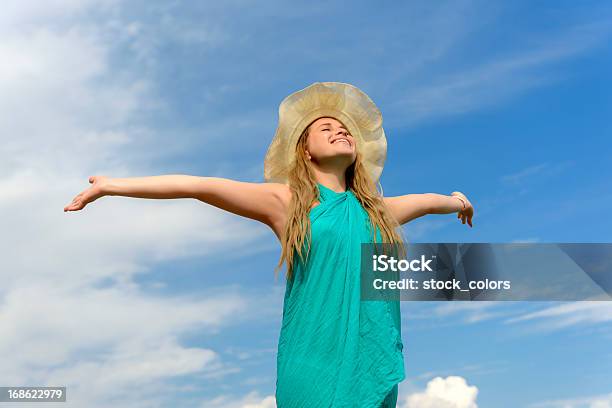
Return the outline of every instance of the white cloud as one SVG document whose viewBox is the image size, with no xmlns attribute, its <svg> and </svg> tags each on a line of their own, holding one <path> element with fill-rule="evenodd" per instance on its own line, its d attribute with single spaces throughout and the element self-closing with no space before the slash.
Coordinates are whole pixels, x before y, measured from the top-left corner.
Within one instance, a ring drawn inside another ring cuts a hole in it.
<svg viewBox="0 0 612 408">
<path fill-rule="evenodd" d="M 261 402 L 250 404 L 250 403 L 243 406 L 243 408 L 276 408 L 276 401 L 274 396 L 266 396 Z"/>
<path fill-rule="evenodd" d="M 539 329 L 546 330 L 552 330 L 565 328 L 581 324 L 597 324 L 601 323 L 612 322 L 612 304 L 607 301 L 582 301 L 578 302 L 569 302 L 549 307 L 533 312 L 523 314 L 506 320 L 505 323 L 513 323 L 531 321 L 535 321 Z"/>
<path fill-rule="evenodd" d="M 24 25 L 37 24 L 53 25 L 54 22 L 62 22 L 66 19 L 77 17 L 88 11 L 106 11 L 112 9 L 118 0 L 48 0 L 42 3 L 28 2 L 22 2 L 18 0 L 5 0 L 3 3 L 3 12 L 0 16 L 0 28 L 7 31 L 18 27 L 23 28 Z"/>
<path fill-rule="evenodd" d="M 223 291 L 205 300 L 181 297 L 161 298 L 146 295 L 134 280 L 136 274 L 146 274 L 156 262 L 215 253 L 230 243 L 237 249 L 271 247 L 274 235 L 262 227 L 194 201 L 155 201 L 126 198 L 102 198 L 79 213 L 64 213 L 60 210 L 80 190 L 87 187 L 87 177 L 94 174 L 129 177 L 150 174 L 158 159 L 189 142 L 179 137 L 166 139 L 156 128 L 139 120 L 144 114 L 164 113 L 165 103 L 157 94 L 155 79 L 148 76 L 159 42 L 155 29 L 180 41 L 197 43 L 200 48 L 226 42 L 228 34 L 204 25 L 182 26 L 182 21 L 162 12 L 158 26 L 122 16 L 119 1 L 54 0 L 41 3 L 4 1 L 0 21 L 0 57 L 4 63 L 0 66 L 0 210 L 4 215 L 0 242 L 4 254 L 0 271 L 0 324 L 1 382 L 5 384 L 66 384 L 71 391 L 69 406 L 109 406 L 107 399 L 123 396 L 122 406 L 160 407 L 159 392 L 172 393 L 173 386 L 166 380 L 184 375 L 219 378 L 242 369 L 225 361 L 215 347 L 181 345 L 180 336 L 196 329 L 213 333 L 242 320 L 261 317 L 279 297 L 244 296 L 240 289 Z M 584 49 L 585 41 L 576 49 L 564 44 L 560 54 L 540 54 L 498 62 L 456 77 L 434 81 L 434 88 L 418 88 L 414 94 L 424 105 L 413 106 L 417 119 L 480 106 L 498 92 L 491 85 L 501 83 L 527 67 L 554 60 Z M 235 117 L 220 117 L 198 143 L 198 148 L 211 138 L 225 142 L 221 129 L 229 124 L 256 134 L 263 132 L 262 116 L 269 108 L 262 108 L 238 122 Z M 435 48 L 426 42 L 414 68 L 444 56 L 457 36 L 438 34 Z M 241 399 L 230 396 L 218 398 L 218 407 L 273 407 L 273 397 L 252 393 Z M 134 52 L 134 61 L 113 61 L 118 45 Z M 229 87 L 225 83 L 201 92 L 212 100 Z M 455 12 L 447 10 L 438 20 L 438 27 L 448 26 L 447 18 Z M 446 388 L 463 389 L 449 378 L 444 383 Z M 116 285 L 101 290 L 98 284 L 110 281 Z M 443 223 L 427 223 L 422 228 L 435 228 Z M 482 319 L 484 310 L 474 310 L 476 319 Z M 438 398 L 435 390 L 421 398 Z M 464 35 L 460 23 L 452 31 Z M 249 163 L 248 173 L 258 170 Z M 467 394 L 473 388 L 462 386 Z"/>
<path fill-rule="evenodd" d="M 416 241 L 420 238 L 426 237 L 430 234 L 447 226 L 453 222 L 454 225 L 455 221 L 452 217 L 446 218 L 431 218 L 423 217 L 414 220 L 402 227 L 406 238 L 405 241 L 409 242 L 412 241 Z"/>
<path fill-rule="evenodd" d="M 535 176 L 542 173 L 550 165 L 547 163 L 542 163 L 533 165 L 513 174 L 506 175 L 501 177 L 501 180 L 508 183 L 517 184 L 523 181 L 524 179 Z"/>
<path fill-rule="evenodd" d="M 200 406 L 203 408 L 276 408 L 276 402 L 274 394 L 263 397 L 256 390 L 242 397 L 238 398 L 232 395 L 222 395 L 212 399 L 204 401 Z"/>
<path fill-rule="evenodd" d="M 612 393 L 609 394 L 597 395 L 585 397 L 581 397 L 570 399 L 562 399 L 543 401 L 528 405 L 531 408 L 612 408 Z"/>
<path fill-rule="evenodd" d="M 469 302 L 443 301 L 441 302 L 435 302 L 430 305 L 414 306 L 416 305 L 409 305 L 403 306 L 410 309 L 403 313 L 406 320 L 413 320 L 408 329 L 411 330 L 416 328 L 414 325 L 417 321 L 425 326 L 420 325 L 417 327 L 437 327 L 461 324 L 473 324 L 488 320 L 498 319 L 505 316 L 516 313 L 514 308 L 508 306 L 509 302 L 489 301 L 475 301 Z"/>
<path fill-rule="evenodd" d="M 610 22 L 602 18 L 600 21 L 577 22 L 547 37 L 516 39 L 515 44 L 520 46 L 522 40 L 529 44 L 514 50 L 508 50 L 505 55 L 483 62 L 476 61 L 472 67 L 445 74 L 432 75 L 427 71 L 423 72 L 428 77 L 422 78 L 402 94 L 399 87 L 392 103 L 387 106 L 387 123 L 396 126 L 414 125 L 436 117 L 459 114 L 463 114 L 502 103 L 529 90 L 557 83 L 567 75 L 559 71 L 555 72 L 547 68 L 579 56 L 596 47 L 606 43 L 610 35 Z M 474 25 L 474 20 L 463 21 L 467 25 Z M 455 47 L 460 48 L 461 44 L 454 43 Z M 441 30 L 447 29 L 442 26 Z"/>
<path fill-rule="evenodd" d="M 402 406 L 405 408 L 477 408 L 476 400 L 479 389 L 475 386 L 469 386 L 464 378 L 459 376 L 449 376 L 445 378 L 437 377 L 429 381 L 424 391 L 411 394 L 406 399 Z"/>
<path fill-rule="evenodd" d="M 61 384 L 69 387 L 69 406 L 107 406 L 121 397 L 121 406 L 160 406 L 159 396 L 172 394 L 174 387 L 168 380 L 187 375 L 212 380 L 241 371 L 241 367 L 225 361 L 219 350 L 205 345 L 185 346 L 178 339 L 195 331 L 214 334 L 230 325 L 267 316 L 279 299 L 277 292 L 263 295 L 237 287 L 221 288 L 202 299 L 191 297 L 158 297 L 147 294 L 134 278 L 149 271 L 158 262 L 193 256 L 219 255 L 231 244 L 233 257 L 262 249 L 274 240 L 273 234 L 264 227 L 194 200 L 136 200 L 131 198 L 103 197 L 76 214 L 61 211 L 81 189 L 88 188 L 87 177 L 96 173 L 120 178 L 150 174 L 151 170 L 137 163 L 146 155 L 157 158 L 169 153 L 175 144 L 138 118 L 145 114 L 164 111 L 164 102 L 156 96 L 155 83 L 144 71 L 118 67 L 112 59 L 118 45 L 138 40 L 135 22 L 117 20 L 119 6 L 114 2 L 53 1 L 37 4 L 12 1 L 3 3 L 0 28 L 3 40 L 0 46 L 0 111 L 0 211 L 5 215 L 0 240 L 3 250 L 0 295 L 0 356 L 0 382 L 9 385 Z M 213 273 L 232 273 L 230 263 L 225 270 L 216 269 Z M 192 32 L 186 40 L 195 40 Z"/>
<path fill-rule="evenodd" d="M 479 375 L 479 376 L 507 371 L 509 366 L 509 361 L 505 360 L 498 360 L 496 361 L 488 361 L 484 363 L 469 364 L 458 367 L 447 367 L 446 369 L 433 371 L 428 371 L 412 376 L 413 379 L 424 380 L 434 377 L 444 377 L 456 372 L 468 373 L 472 375 Z"/>
<path fill-rule="evenodd" d="M 0 382 L 7 384 L 64 384 L 71 390 L 70 402 L 76 406 L 98 406 L 86 402 L 91 398 L 104 406 L 104 401 L 126 394 L 126 403 L 131 403 L 130 390 L 135 387 L 149 390 L 149 398 L 168 390 L 159 383 L 176 376 L 195 374 L 203 378 L 219 378 L 241 370 L 240 366 L 225 363 L 217 351 L 204 347 L 186 347 L 179 344 L 176 336 L 202 330 L 213 334 L 230 325 L 256 321 L 274 300 L 272 294 L 269 298 L 255 293 L 246 293 L 238 288 L 231 288 L 200 300 L 184 298 L 160 298 L 148 297 L 135 290 L 113 288 L 97 290 L 65 291 L 48 286 L 22 286 L 7 293 L 0 314 L 0 331 L 3 335 L 0 347 L 3 363 L 0 367 Z"/>
</svg>

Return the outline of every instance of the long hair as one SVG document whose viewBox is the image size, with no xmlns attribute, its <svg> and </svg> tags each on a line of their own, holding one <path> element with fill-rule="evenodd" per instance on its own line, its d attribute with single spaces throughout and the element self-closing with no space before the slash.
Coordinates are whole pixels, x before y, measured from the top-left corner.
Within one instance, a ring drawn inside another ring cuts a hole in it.
<svg viewBox="0 0 612 408">
<path fill-rule="evenodd" d="M 285 261 L 287 265 L 286 279 L 292 279 L 293 272 L 294 257 L 296 253 L 304 263 L 309 254 L 311 238 L 310 211 L 313 205 L 318 199 L 318 191 L 317 182 L 306 154 L 306 145 L 309 132 L 313 120 L 304 130 L 300 136 L 297 143 L 294 163 L 288 172 L 288 183 L 292 194 L 288 209 L 284 233 L 282 237 L 282 250 L 279 262 L 275 269 L 275 274 Z M 369 216 L 372 242 L 376 242 L 376 230 L 380 231 L 382 242 L 396 244 L 402 254 L 404 253 L 403 238 L 399 224 L 389 213 L 372 179 L 364 166 L 361 153 L 357 151 L 355 160 L 346 170 L 347 189 L 351 190 Z"/>
</svg>

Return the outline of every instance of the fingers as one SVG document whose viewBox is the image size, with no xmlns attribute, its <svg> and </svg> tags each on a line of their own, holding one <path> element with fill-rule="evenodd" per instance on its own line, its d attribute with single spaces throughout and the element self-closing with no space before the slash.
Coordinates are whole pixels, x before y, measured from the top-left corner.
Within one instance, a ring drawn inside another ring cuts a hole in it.
<svg viewBox="0 0 612 408">
<path fill-rule="evenodd" d="M 74 198 L 70 204 L 64 207 L 64 212 L 69 211 L 73 211 L 82 209 L 87 204 L 85 203 L 89 202 L 91 197 L 86 193 L 91 190 L 91 187 L 80 193 Z M 96 179 L 96 176 L 90 176 L 87 181 L 91 184 L 95 183 Z M 87 195 L 87 200 L 86 198 Z"/>
<path fill-rule="evenodd" d="M 72 203 L 64 207 L 64 212 L 75 210 L 76 203 Z"/>
<path fill-rule="evenodd" d="M 64 211 L 74 211 L 82 209 L 83 207 L 82 203 L 78 202 L 65 207 Z"/>
<path fill-rule="evenodd" d="M 70 204 L 64 207 L 64 212 L 69 211 L 79 210 L 83 208 L 84 207 L 83 202 L 81 198 L 81 194 L 77 195 Z"/>
<path fill-rule="evenodd" d="M 461 219 L 462 224 L 466 224 L 466 222 L 471 227 L 473 227 L 472 221 L 473 215 L 473 213 L 463 213 L 459 212 L 457 215 L 457 218 Z"/>
</svg>

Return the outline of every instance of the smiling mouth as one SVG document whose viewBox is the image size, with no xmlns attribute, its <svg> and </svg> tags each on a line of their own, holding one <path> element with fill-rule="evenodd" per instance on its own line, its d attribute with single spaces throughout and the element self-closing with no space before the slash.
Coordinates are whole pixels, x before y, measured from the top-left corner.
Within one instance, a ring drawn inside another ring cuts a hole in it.
<svg viewBox="0 0 612 408">
<path fill-rule="evenodd" d="M 351 146 L 351 144 L 348 140 L 348 139 L 343 138 L 339 138 L 331 142 L 331 144 L 340 143 L 345 143 L 349 146 Z"/>
</svg>

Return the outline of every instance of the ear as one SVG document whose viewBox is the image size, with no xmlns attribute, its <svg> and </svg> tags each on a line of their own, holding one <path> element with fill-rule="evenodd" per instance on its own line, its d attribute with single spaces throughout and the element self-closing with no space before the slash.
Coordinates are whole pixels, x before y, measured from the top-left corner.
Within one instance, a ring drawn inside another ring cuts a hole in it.
<svg viewBox="0 0 612 408">
<path fill-rule="evenodd" d="M 309 152 L 307 150 L 305 151 L 307 156 L 308 160 L 311 160 L 312 158 Z"/>
</svg>

